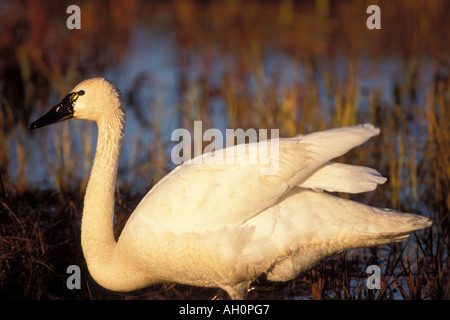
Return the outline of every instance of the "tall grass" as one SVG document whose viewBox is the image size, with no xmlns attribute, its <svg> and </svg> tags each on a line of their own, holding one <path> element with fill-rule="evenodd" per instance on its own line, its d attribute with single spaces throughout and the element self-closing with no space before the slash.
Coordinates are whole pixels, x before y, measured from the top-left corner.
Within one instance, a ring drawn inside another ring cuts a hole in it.
<svg viewBox="0 0 450 320">
<path fill-rule="evenodd" d="M 441 39 L 449 39 L 448 8 L 445 1 L 398 1 L 380 2 L 383 17 L 382 30 L 369 33 L 365 27 L 367 2 L 361 1 L 334 2 L 328 1 L 296 2 L 286 0 L 277 2 L 239 1 L 217 2 L 174 1 L 159 3 L 85 1 L 80 4 L 83 16 L 82 30 L 70 32 L 59 26 L 65 24 L 64 5 L 36 1 L 12 2 L 0 20 L 4 34 L 0 41 L 0 144 L 0 294 L 1 298 L 42 299 L 152 298 L 157 299 L 226 298 L 223 291 L 170 284 L 155 286 L 129 294 L 107 292 L 90 279 L 80 248 L 79 231 L 84 193 L 95 145 L 95 127 L 91 124 L 72 121 L 31 133 L 26 128 L 30 120 L 48 109 L 82 78 L 103 74 L 107 68 L 118 64 L 127 52 L 128 42 L 135 26 L 174 35 L 175 60 L 171 61 L 178 74 L 176 92 L 160 90 L 148 101 L 135 100 L 147 87 L 158 83 L 158 75 L 148 73 L 121 90 L 127 102 L 127 113 L 139 115 L 139 129 L 126 141 L 131 141 L 130 153 L 119 169 L 115 232 L 116 238 L 144 193 L 171 169 L 168 119 L 175 118 L 179 126 L 191 129 L 195 120 L 202 120 L 204 129 L 225 124 L 230 128 L 280 129 L 280 136 L 292 136 L 322 129 L 370 121 L 381 128 L 381 135 L 338 159 L 347 162 L 374 167 L 388 177 L 388 182 L 373 192 L 354 196 L 342 195 L 374 206 L 387 207 L 429 216 L 435 222 L 433 227 L 413 234 L 409 241 L 380 247 L 349 251 L 323 261 L 314 269 L 289 282 L 274 284 L 259 278 L 249 295 L 249 299 L 449 299 L 450 279 L 448 269 L 450 206 L 449 44 Z M 382 78 L 374 69 L 393 56 L 399 63 L 385 76 L 393 82 L 368 85 L 361 80 L 369 73 Z M 65 283 L 67 265 L 80 265 L 83 278 L 81 290 L 68 290 Z M 372 264 L 380 266 L 383 275 L 381 290 L 367 290 L 365 269 Z M 177 105 L 169 111 L 165 94 L 177 94 Z M 372 69 L 364 71 L 368 60 Z M 219 64 L 223 71 L 217 75 Z"/>
</svg>

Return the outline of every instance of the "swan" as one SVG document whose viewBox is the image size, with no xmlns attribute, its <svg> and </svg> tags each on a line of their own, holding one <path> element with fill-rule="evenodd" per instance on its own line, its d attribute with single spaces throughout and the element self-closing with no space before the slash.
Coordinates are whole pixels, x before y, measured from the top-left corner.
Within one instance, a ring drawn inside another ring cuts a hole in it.
<svg viewBox="0 0 450 320">
<path fill-rule="evenodd" d="M 231 299 L 245 299 L 251 282 L 264 273 L 269 281 L 289 281 L 324 258 L 351 248 L 374 246 L 404 240 L 410 232 L 431 226 L 431 221 L 425 217 L 387 209 L 376 208 L 335 196 L 323 191 L 358 193 L 372 190 L 387 180 L 377 170 L 330 161 L 379 134 L 380 130 L 369 124 L 333 129 L 290 138 L 278 139 L 277 170 L 275 174 L 260 174 L 261 164 L 214 163 L 210 154 L 199 155 L 206 161 L 182 163 L 163 178 L 147 193 L 130 217 L 116 242 L 113 233 L 114 207 L 114 193 L 125 120 L 121 98 L 115 84 L 101 77 L 82 81 L 54 107 L 43 116 L 30 124 L 29 128 L 34 129 L 71 118 L 95 121 L 98 127 L 97 147 L 85 195 L 81 229 L 81 242 L 88 269 L 94 280 L 106 289 L 123 292 L 136 290 L 157 283 L 171 282 L 204 287 L 218 287 L 226 291 Z M 260 142 L 229 147 L 214 153 L 226 152 L 235 155 L 239 148 L 247 148 L 253 152 Z"/>
</svg>

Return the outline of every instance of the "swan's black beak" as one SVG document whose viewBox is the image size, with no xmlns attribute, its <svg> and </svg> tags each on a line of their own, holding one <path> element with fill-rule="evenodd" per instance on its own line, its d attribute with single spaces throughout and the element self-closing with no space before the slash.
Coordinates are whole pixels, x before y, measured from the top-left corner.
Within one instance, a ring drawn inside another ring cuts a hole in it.
<svg viewBox="0 0 450 320">
<path fill-rule="evenodd" d="M 73 117 L 73 108 L 71 108 L 61 102 L 60 102 L 43 116 L 30 124 L 28 129 L 35 129 L 52 124 L 58 122 L 68 119 L 72 117 Z"/>
<path fill-rule="evenodd" d="M 43 116 L 30 124 L 28 129 L 35 129 L 55 123 L 68 119 L 72 118 L 74 113 L 74 105 L 76 100 L 80 94 L 79 92 L 72 92 L 63 99 L 54 107 Z"/>
</svg>

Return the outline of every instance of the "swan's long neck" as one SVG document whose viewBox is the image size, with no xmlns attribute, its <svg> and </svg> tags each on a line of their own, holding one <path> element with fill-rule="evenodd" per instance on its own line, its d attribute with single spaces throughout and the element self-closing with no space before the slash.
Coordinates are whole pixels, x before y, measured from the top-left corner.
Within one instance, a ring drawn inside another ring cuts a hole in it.
<svg viewBox="0 0 450 320">
<path fill-rule="evenodd" d="M 108 277 L 112 268 L 113 257 L 116 244 L 114 237 L 113 231 L 114 209 L 115 205 L 114 196 L 115 186 L 124 127 L 124 116 L 120 109 L 116 114 L 108 115 L 108 118 L 97 121 L 98 127 L 98 131 L 97 148 L 89 181 L 87 187 L 85 196 L 81 230 L 81 239 L 83 251 L 89 270 L 94 279 L 100 282 L 98 277 Z"/>
</svg>

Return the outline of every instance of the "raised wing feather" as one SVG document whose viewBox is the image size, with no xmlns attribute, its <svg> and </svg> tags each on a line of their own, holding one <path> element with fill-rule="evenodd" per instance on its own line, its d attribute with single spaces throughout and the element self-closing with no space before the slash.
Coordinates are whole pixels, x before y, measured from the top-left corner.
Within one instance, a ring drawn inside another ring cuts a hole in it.
<svg viewBox="0 0 450 320">
<path fill-rule="evenodd" d="M 362 166 L 341 164 L 342 163 L 327 162 L 317 169 L 308 179 L 301 183 L 300 187 L 312 189 L 320 191 L 325 190 L 331 192 L 360 193 L 374 190 L 378 184 L 383 184 L 387 179 L 380 174 L 377 170 L 367 167 Z"/>
<path fill-rule="evenodd" d="M 276 140 L 276 144 L 269 143 L 267 152 L 258 153 L 258 163 L 223 163 L 224 158 L 238 160 L 244 148 L 249 156 L 258 152 L 262 142 L 235 146 L 202 156 L 202 161 L 195 159 L 178 167 L 159 182 L 143 199 L 127 223 L 151 223 L 162 229 L 167 228 L 175 232 L 200 232 L 226 226 L 229 227 L 241 225 L 276 202 L 278 198 L 309 177 L 314 170 L 331 159 L 366 141 L 370 137 L 378 134 L 379 130 L 370 125 L 360 125 L 358 126 L 329 130 L 293 138 Z M 262 174 L 262 170 L 267 169 L 269 163 L 275 170 L 275 174 Z"/>
</svg>

